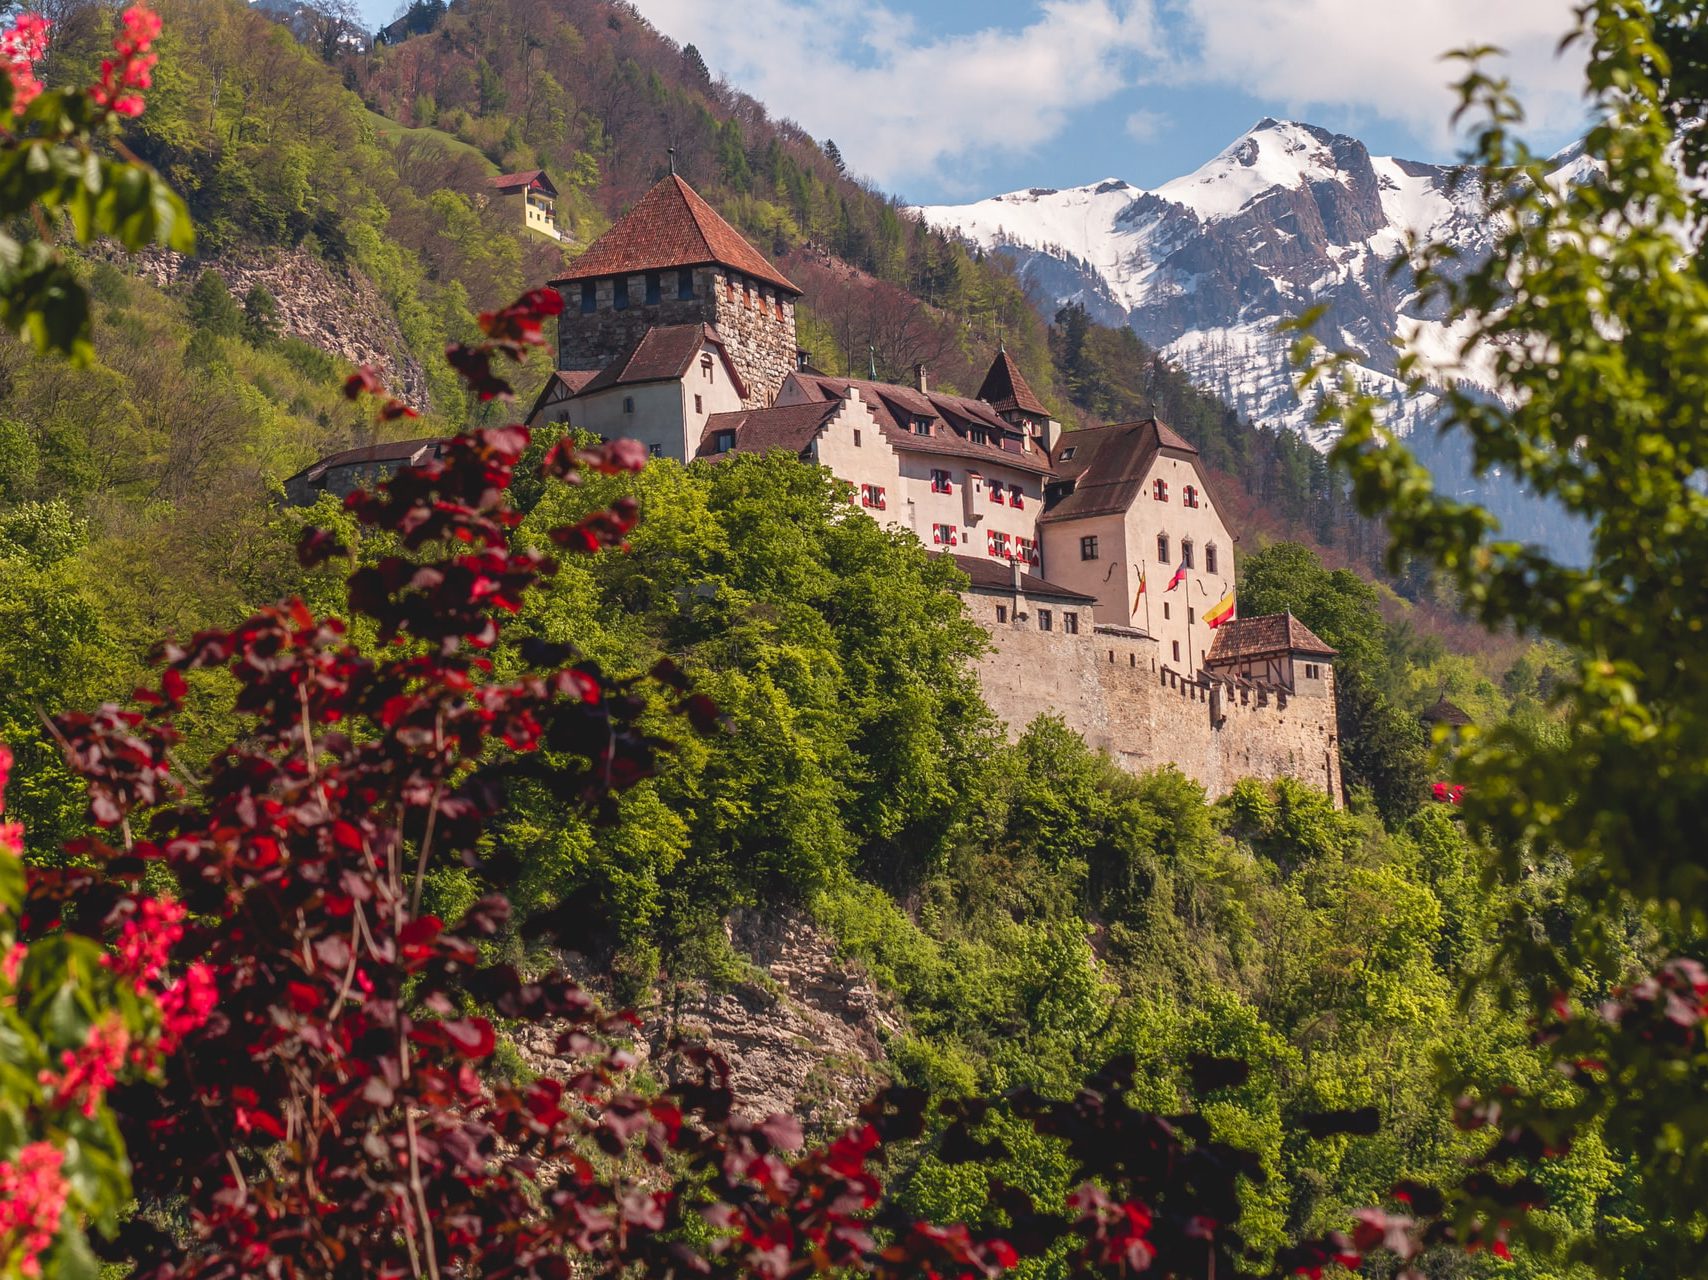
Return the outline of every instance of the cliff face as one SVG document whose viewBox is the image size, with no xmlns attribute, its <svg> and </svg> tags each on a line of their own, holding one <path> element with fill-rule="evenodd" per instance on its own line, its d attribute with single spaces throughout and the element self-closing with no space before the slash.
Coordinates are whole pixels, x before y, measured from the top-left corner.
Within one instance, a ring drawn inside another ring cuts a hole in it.
<svg viewBox="0 0 1708 1280">
<path fill-rule="evenodd" d="M 803 918 L 793 914 L 739 912 L 725 924 L 733 950 L 753 965 L 750 979 L 727 986 L 659 983 L 645 1009 L 637 1052 L 644 1062 L 659 1061 L 676 1038 L 702 1043 L 720 1052 L 731 1064 L 733 1085 L 742 1111 L 756 1118 L 784 1111 L 798 1116 L 811 1132 L 834 1129 L 848 1122 L 883 1077 L 884 1040 L 900 1028 L 898 1018 L 866 976 L 837 958 L 833 941 Z M 525 1061 L 539 1070 L 554 1061 L 554 1042 L 561 1028 L 545 1024 L 521 1030 L 516 1043 Z M 605 986 L 596 974 L 573 958 L 568 970 L 596 992 Z"/>
<path fill-rule="evenodd" d="M 271 293 L 278 304 L 280 331 L 354 364 L 372 365 L 395 394 L 422 410 L 430 408 L 426 378 L 419 362 L 410 354 L 395 318 L 370 280 L 352 268 L 339 269 L 302 250 L 284 250 L 194 258 L 167 251 L 153 250 L 124 258 L 125 265 L 163 287 L 191 283 L 205 269 L 215 270 L 239 299 L 257 283 Z"/>
</svg>

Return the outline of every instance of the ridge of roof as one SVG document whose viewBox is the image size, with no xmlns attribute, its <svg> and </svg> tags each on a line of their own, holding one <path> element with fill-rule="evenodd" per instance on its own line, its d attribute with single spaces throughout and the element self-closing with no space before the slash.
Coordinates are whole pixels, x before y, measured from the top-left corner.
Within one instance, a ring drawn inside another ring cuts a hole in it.
<svg viewBox="0 0 1708 1280">
<path fill-rule="evenodd" d="M 1000 348 L 977 394 L 977 399 L 989 404 L 996 411 L 1013 410 L 1048 417 L 1048 411 L 1031 388 L 1015 362 L 1004 347 Z"/>
<path fill-rule="evenodd" d="M 657 183 L 557 278 L 553 285 L 654 270 L 712 264 L 725 266 L 799 296 L 802 292 L 724 219 L 680 176 L 672 173 Z"/>
<path fill-rule="evenodd" d="M 841 402 L 828 400 L 712 414 L 707 419 L 696 454 L 696 458 L 717 459 L 734 452 L 758 453 L 778 448 L 787 448 L 798 454 L 804 453 L 820 430 L 841 408 Z M 734 448 L 721 450 L 713 448 L 721 432 L 735 432 Z"/>
<path fill-rule="evenodd" d="M 745 396 L 746 391 L 738 372 L 728 360 L 726 343 L 712 326 L 700 323 L 668 326 L 651 326 L 633 343 L 581 387 L 577 394 L 584 395 L 618 386 L 679 379 L 687 373 L 695 357 L 704 345 L 711 344 L 724 354 L 726 366 L 739 393 Z"/>
<path fill-rule="evenodd" d="M 1161 450 L 1169 449 L 1198 458 L 1198 450 L 1166 424 L 1154 418 L 1065 432 L 1052 450 L 1052 463 L 1058 478 L 1073 482 L 1071 490 L 1041 516 L 1043 521 L 1057 521 L 1115 514 L 1127 511 L 1138 497 L 1151 463 Z"/>
<path fill-rule="evenodd" d="M 421 452 L 430 447 L 436 448 L 446 442 L 446 437 L 428 437 L 380 443 L 350 448 L 322 457 L 289 478 L 307 477 L 312 483 L 334 467 L 391 462 L 413 463 Z"/>
<path fill-rule="evenodd" d="M 1339 652 L 1325 643 L 1287 610 L 1282 613 L 1232 619 L 1217 629 L 1206 663 L 1214 664 L 1285 653 L 1327 657 L 1335 657 Z"/>
</svg>

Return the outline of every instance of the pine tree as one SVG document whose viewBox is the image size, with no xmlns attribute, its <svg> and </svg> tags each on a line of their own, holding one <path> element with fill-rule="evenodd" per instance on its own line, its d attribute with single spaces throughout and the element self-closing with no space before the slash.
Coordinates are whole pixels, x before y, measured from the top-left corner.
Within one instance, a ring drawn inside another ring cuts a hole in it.
<svg viewBox="0 0 1708 1280">
<path fill-rule="evenodd" d="M 241 333 L 243 314 L 222 277 L 214 270 L 204 270 L 197 279 L 187 301 L 187 318 L 196 329 L 221 336 L 234 337 Z"/>
<path fill-rule="evenodd" d="M 824 144 L 823 149 L 825 155 L 839 174 L 845 174 L 846 170 L 844 159 L 837 144 L 833 140 L 827 139 Z"/>
<path fill-rule="evenodd" d="M 246 293 L 243 300 L 243 335 L 253 345 L 262 345 L 277 337 L 279 323 L 279 308 L 273 295 L 261 284 L 255 283 Z"/>
<path fill-rule="evenodd" d="M 690 43 L 684 47 L 682 56 L 687 76 L 691 83 L 702 85 L 710 85 L 712 77 L 702 54 L 694 44 Z"/>
</svg>

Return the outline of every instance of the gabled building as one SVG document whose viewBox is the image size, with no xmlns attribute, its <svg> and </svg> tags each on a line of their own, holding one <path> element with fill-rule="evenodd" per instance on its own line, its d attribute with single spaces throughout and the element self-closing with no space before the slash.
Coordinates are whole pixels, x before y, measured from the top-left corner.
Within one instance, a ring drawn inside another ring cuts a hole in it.
<svg viewBox="0 0 1708 1280">
<path fill-rule="evenodd" d="M 1282 690 L 1294 695 L 1332 696 L 1332 659 L 1338 654 L 1289 612 L 1230 621 L 1217 630 L 1205 664 L 1214 675 Z"/>
<path fill-rule="evenodd" d="M 489 180 L 502 202 L 517 207 L 517 219 L 525 228 L 557 240 L 562 238 L 556 222 L 555 205 L 558 191 L 544 170 L 536 169 L 513 174 L 499 175 Z"/>
<path fill-rule="evenodd" d="M 1047 570 L 1052 580 L 1096 596 L 1099 623 L 1137 629 L 1158 640 L 1162 662 L 1188 676 L 1203 668 L 1214 636 L 1215 610 L 1230 605 L 1235 589 L 1233 538 L 1220 516 L 1196 448 L 1155 418 L 1061 434 L 1051 454 L 1054 473 L 1039 524 Z"/>
</svg>

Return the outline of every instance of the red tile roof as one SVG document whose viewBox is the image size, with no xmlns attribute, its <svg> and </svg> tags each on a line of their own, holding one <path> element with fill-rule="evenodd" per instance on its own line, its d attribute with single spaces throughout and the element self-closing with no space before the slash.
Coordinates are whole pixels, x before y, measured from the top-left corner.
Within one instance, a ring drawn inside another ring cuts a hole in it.
<svg viewBox="0 0 1708 1280">
<path fill-rule="evenodd" d="M 716 459 L 733 452 L 758 453 L 783 448 L 804 456 L 823 426 L 833 418 L 842 406 L 836 401 L 825 401 L 715 414 L 708 417 L 697 454 L 701 458 Z M 719 433 L 734 431 L 735 443 L 733 449 L 717 450 L 716 444 Z"/>
<path fill-rule="evenodd" d="M 1251 658 L 1290 654 L 1327 657 L 1336 656 L 1338 651 L 1327 645 L 1289 612 L 1249 618 L 1237 618 L 1216 629 L 1212 646 L 1205 663 L 1212 666 Z"/>
<path fill-rule="evenodd" d="M 1014 411 L 1045 417 L 1049 416 L 1048 411 L 1030 387 L 1014 361 L 1002 347 L 998 352 L 977 394 L 977 399 L 989 403 L 998 413 Z"/>
<path fill-rule="evenodd" d="M 490 184 L 502 192 L 509 192 L 529 189 L 537 179 L 553 197 L 559 193 L 543 169 L 537 169 L 517 173 L 500 175 L 488 179 Z"/>
<path fill-rule="evenodd" d="M 302 477 L 316 484 L 328 471 L 336 468 L 379 464 L 418 465 L 431 459 L 446 441 L 441 436 L 383 443 L 349 449 L 323 457 L 290 479 Z"/>
<path fill-rule="evenodd" d="M 984 401 L 860 379 L 845 379 L 799 372 L 790 375 L 796 386 L 814 399 L 843 399 L 852 386 L 868 406 L 888 442 L 896 451 L 949 456 L 1013 468 L 1046 477 L 1052 474 L 1049 459 L 1042 451 L 1023 451 L 1021 431 L 999 417 Z M 908 426 L 915 417 L 930 420 L 933 432 L 927 436 L 915 435 Z M 972 428 L 983 429 L 992 443 L 979 444 L 966 437 Z"/>
<path fill-rule="evenodd" d="M 951 554 L 957 566 L 969 576 L 973 590 L 1012 592 L 1012 571 L 1008 561 L 949 553 L 941 554 Z M 1023 571 L 1021 575 L 1021 589 L 1024 595 L 1088 604 L 1096 604 L 1096 598 L 1052 583 L 1032 573 Z"/>
<path fill-rule="evenodd" d="M 704 324 L 650 327 L 639 339 L 584 385 L 577 394 L 586 395 L 613 387 L 679 379 L 685 375 L 704 346 L 711 345 L 722 355 L 726 369 L 740 394 L 745 397 L 746 391 L 737 372 L 728 359 L 725 344 L 714 328 Z"/>
<path fill-rule="evenodd" d="M 1138 497 L 1152 462 L 1162 448 L 1197 456 L 1198 450 L 1165 424 L 1155 419 L 1066 432 L 1059 439 L 1052 458 L 1058 480 L 1069 482 L 1068 490 L 1042 517 L 1046 522 L 1124 513 Z"/>
<path fill-rule="evenodd" d="M 557 284 L 634 274 L 644 271 L 717 264 L 771 284 L 797 297 L 802 291 L 772 265 L 679 176 L 673 174 L 660 181 L 584 253 L 574 260 L 566 274 L 552 282 Z"/>
</svg>

